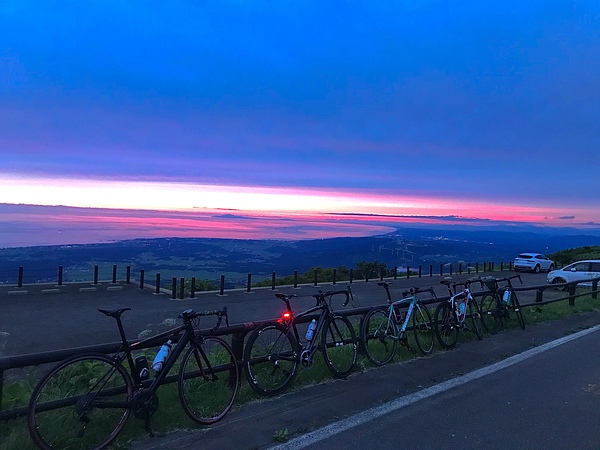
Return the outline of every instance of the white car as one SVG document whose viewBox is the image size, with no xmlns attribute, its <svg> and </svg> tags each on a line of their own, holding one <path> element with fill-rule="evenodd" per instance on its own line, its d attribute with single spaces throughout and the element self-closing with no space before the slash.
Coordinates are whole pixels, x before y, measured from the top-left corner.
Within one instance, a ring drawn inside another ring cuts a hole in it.
<svg viewBox="0 0 600 450">
<path fill-rule="evenodd" d="M 554 269 L 554 262 L 544 255 L 539 253 L 521 253 L 515 258 L 514 263 L 514 271 L 534 271 L 535 273 L 539 273 L 542 270 L 550 272 Z"/>
<path fill-rule="evenodd" d="M 579 261 L 566 266 L 564 268 L 552 271 L 548 273 L 547 278 L 548 283 L 552 284 L 569 282 L 590 280 L 596 278 L 600 278 L 600 260 L 586 260 L 582 261 Z"/>
</svg>

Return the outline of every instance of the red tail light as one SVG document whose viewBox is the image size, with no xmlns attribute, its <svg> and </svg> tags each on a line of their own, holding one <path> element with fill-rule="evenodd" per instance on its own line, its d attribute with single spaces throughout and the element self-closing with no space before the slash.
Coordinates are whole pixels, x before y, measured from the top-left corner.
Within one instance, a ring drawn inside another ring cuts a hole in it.
<svg viewBox="0 0 600 450">
<path fill-rule="evenodd" d="M 292 316 L 291 312 L 287 311 L 285 311 L 281 316 L 281 317 L 279 320 L 280 322 L 287 323 L 291 321 L 292 320 Z"/>
</svg>

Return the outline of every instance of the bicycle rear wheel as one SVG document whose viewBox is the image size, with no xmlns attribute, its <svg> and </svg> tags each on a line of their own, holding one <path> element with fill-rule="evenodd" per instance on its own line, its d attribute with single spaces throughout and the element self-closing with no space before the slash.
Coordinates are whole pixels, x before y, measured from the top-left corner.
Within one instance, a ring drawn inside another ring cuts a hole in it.
<svg viewBox="0 0 600 450">
<path fill-rule="evenodd" d="M 459 328 L 455 314 L 449 302 L 444 301 L 437 305 L 434 316 L 435 332 L 438 340 L 441 346 L 446 349 L 451 349 L 456 345 L 458 338 Z"/>
<path fill-rule="evenodd" d="M 497 299 L 492 295 L 489 294 L 482 297 L 480 304 L 480 308 L 485 329 L 491 334 L 497 334 L 501 328 L 503 320 L 501 311 Z"/>
<path fill-rule="evenodd" d="M 511 299 L 510 301 L 511 307 L 515 312 L 518 321 L 521 328 L 525 330 L 525 324 L 521 309 L 521 306 L 519 301 L 515 293 L 511 291 Z"/>
<path fill-rule="evenodd" d="M 185 411 L 191 419 L 200 424 L 212 424 L 224 417 L 231 408 L 235 399 L 239 385 L 239 372 L 237 362 L 230 346 L 219 337 L 204 337 L 199 346 L 194 340 L 185 354 L 180 366 L 178 383 L 180 400 Z"/>
<path fill-rule="evenodd" d="M 482 315 L 479 307 L 476 301 L 474 299 L 468 302 L 468 311 L 470 318 L 472 326 L 472 331 L 480 341 L 483 337 L 483 326 Z"/>
<path fill-rule="evenodd" d="M 389 320 L 389 307 L 377 307 L 368 312 L 363 321 L 361 333 L 361 338 L 363 347 L 368 358 L 375 364 L 379 366 L 389 363 L 394 357 L 398 343 L 397 338 L 398 333 L 397 326 L 393 320 Z"/>
<path fill-rule="evenodd" d="M 416 341 L 417 346 L 423 355 L 427 355 L 432 352 L 434 344 L 434 331 L 430 314 L 428 308 L 424 305 L 417 303 L 413 309 L 412 314 L 414 336 Z"/>
<path fill-rule="evenodd" d="M 244 351 L 244 366 L 247 379 L 251 387 L 259 394 L 266 396 L 276 395 L 286 390 L 292 382 L 297 371 L 299 360 L 299 349 L 297 341 L 293 336 L 290 329 L 279 323 L 266 323 L 254 330 L 250 335 L 246 343 Z"/>
<path fill-rule="evenodd" d="M 357 343 L 355 331 L 349 320 L 343 316 L 335 316 L 327 319 L 322 334 L 322 349 L 325 362 L 329 369 L 336 377 L 343 378 L 349 375 L 353 369 L 356 362 L 357 354 Z"/>
<path fill-rule="evenodd" d="M 43 449 L 102 449 L 114 440 L 123 427 L 130 414 L 133 385 L 129 375 L 121 364 L 102 354 L 83 354 L 69 358 L 57 365 L 39 382 L 30 399 L 28 415 L 28 425 L 30 433 L 37 446 Z"/>
</svg>

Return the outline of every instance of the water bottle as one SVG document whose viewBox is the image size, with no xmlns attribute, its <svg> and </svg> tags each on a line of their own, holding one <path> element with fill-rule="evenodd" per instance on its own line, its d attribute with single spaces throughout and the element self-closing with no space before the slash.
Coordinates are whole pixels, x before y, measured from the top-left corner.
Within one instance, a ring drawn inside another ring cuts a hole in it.
<svg viewBox="0 0 600 450">
<path fill-rule="evenodd" d="M 157 372 L 161 370 L 163 366 L 169 352 L 172 346 L 172 341 L 168 340 L 165 344 L 162 345 L 153 362 L 151 366 L 153 370 Z"/>
<path fill-rule="evenodd" d="M 507 304 L 511 303 L 510 302 L 511 294 L 510 289 L 509 291 L 508 289 L 504 291 L 503 297 L 503 301 Z"/>
<path fill-rule="evenodd" d="M 306 334 L 306 339 L 309 341 L 313 339 L 314 332 L 316 328 L 316 324 L 317 324 L 315 319 L 313 319 L 309 325 Z"/>
</svg>

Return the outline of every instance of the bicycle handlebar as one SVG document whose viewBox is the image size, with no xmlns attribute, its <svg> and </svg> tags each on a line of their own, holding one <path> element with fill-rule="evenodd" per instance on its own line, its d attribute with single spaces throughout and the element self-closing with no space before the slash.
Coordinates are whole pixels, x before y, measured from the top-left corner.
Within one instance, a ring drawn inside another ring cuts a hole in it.
<svg viewBox="0 0 600 450">
<path fill-rule="evenodd" d="M 323 292 L 319 291 L 319 293 L 311 295 L 317 300 L 317 305 L 321 304 L 325 299 L 327 297 L 331 298 L 332 296 L 340 294 L 345 294 L 346 298 L 345 302 L 343 304 L 344 308 L 349 302 L 351 296 L 353 300 L 352 290 L 349 286 L 346 290 L 331 291 Z"/>
<path fill-rule="evenodd" d="M 228 319 L 227 307 L 224 307 L 220 310 L 213 310 L 201 312 L 196 312 L 191 309 L 188 309 L 182 312 L 178 317 L 183 319 L 185 323 L 185 321 L 190 321 L 197 318 L 207 316 L 217 316 L 217 322 L 215 326 L 210 331 L 215 331 L 219 328 L 222 321 L 223 317 L 225 317 L 226 325 L 229 326 Z"/>
</svg>

